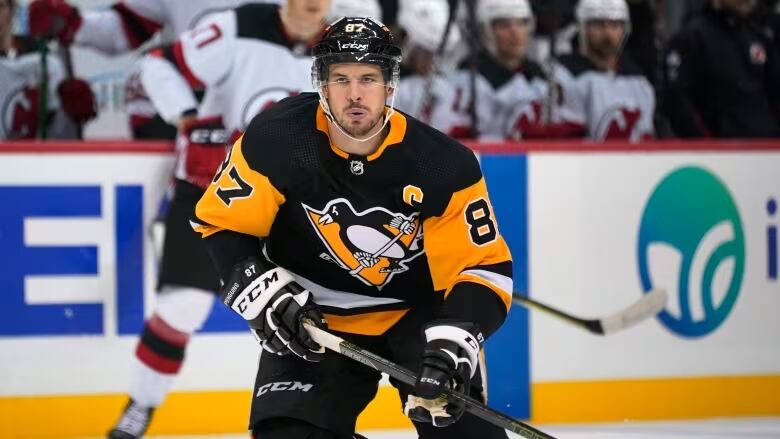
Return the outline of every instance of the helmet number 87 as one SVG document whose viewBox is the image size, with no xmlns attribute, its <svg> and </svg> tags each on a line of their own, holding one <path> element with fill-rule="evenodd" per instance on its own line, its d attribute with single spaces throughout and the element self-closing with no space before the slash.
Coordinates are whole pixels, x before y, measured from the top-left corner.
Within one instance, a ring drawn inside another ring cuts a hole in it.
<svg viewBox="0 0 780 439">
<path fill-rule="evenodd" d="M 468 204 L 465 210 L 465 215 L 466 221 L 469 226 L 469 232 L 471 240 L 476 246 L 482 246 L 495 241 L 498 235 L 497 227 L 492 215 L 489 204 L 483 197 Z"/>
<path fill-rule="evenodd" d="M 345 31 L 348 32 L 361 32 L 364 30 L 365 26 L 364 24 L 347 24 L 345 27 Z"/>
</svg>

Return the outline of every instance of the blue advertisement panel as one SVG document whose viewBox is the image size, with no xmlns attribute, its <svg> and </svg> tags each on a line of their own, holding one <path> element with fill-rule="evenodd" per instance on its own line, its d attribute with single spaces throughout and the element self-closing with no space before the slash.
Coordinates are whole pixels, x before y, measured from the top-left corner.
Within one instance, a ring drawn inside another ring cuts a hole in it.
<svg viewBox="0 0 780 439">
<path fill-rule="evenodd" d="M 134 335 L 142 332 L 144 319 L 144 295 L 146 228 L 144 222 L 143 185 L 115 185 L 111 198 L 104 193 L 106 188 L 96 184 L 73 186 L 0 186 L 0 205 L 6 206 L 0 218 L 0 292 L 0 336 L 105 335 L 105 303 L 114 291 L 116 332 L 119 335 Z M 43 219 L 81 221 L 107 221 L 113 223 L 112 243 L 95 236 L 93 243 L 77 245 L 47 245 L 27 243 L 26 221 Z M 101 276 L 115 279 L 115 285 L 99 292 L 100 298 L 86 304 L 81 300 L 67 301 L 67 293 L 50 292 L 62 298 L 55 303 L 42 303 L 29 299 L 25 279 L 42 276 L 62 276 L 96 280 Z M 215 309 L 201 332 L 245 331 L 246 323 L 219 303 L 215 303 Z M 115 263 L 103 268 L 114 271 L 108 276 L 98 268 L 99 255 L 113 248 Z M 113 208 L 108 210 L 104 204 L 113 198 Z"/>
<path fill-rule="evenodd" d="M 509 246 L 513 257 L 513 275 L 515 291 L 528 292 L 527 170 L 526 166 L 527 162 L 525 154 L 486 154 L 481 157 L 482 168 L 501 233 Z M 524 307 L 513 306 L 502 328 L 488 340 L 485 348 L 487 364 L 490 405 L 515 417 L 527 419 L 530 415 L 529 328 L 527 311 Z"/>
<path fill-rule="evenodd" d="M 25 219 L 31 217 L 45 218 L 52 217 L 64 218 L 101 217 L 100 186 L 53 187 L 49 186 L 20 186 L 16 187 L 0 187 L 0 204 L 4 207 L 0 218 L 0 292 L 0 336 L 82 334 L 99 334 L 103 332 L 103 306 L 99 304 L 48 304 L 28 305 L 25 300 L 25 277 L 33 275 L 97 275 L 98 248 L 94 245 L 74 246 L 28 246 L 25 242 Z"/>
</svg>

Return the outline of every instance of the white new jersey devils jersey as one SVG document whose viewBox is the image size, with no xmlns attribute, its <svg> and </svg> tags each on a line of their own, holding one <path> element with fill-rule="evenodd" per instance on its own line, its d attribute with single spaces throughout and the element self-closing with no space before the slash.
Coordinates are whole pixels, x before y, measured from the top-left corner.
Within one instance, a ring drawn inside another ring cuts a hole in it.
<svg viewBox="0 0 780 439">
<path fill-rule="evenodd" d="M 150 41 L 156 36 L 164 36 L 157 42 L 171 41 L 187 30 L 194 28 L 197 23 L 207 15 L 236 7 L 244 3 L 259 2 L 259 0 L 123 0 L 106 9 L 89 9 L 82 12 L 82 24 L 75 36 L 75 44 L 88 47 L 109 55 L 118 55 L 134 49 Z M 136 62 L 132 67 L 127 76 L 125 87 L 125 105 L 130 117 L 131 125 L 141 124 L 153 118 L 156 112 L 140 82 L 140 68 Z"/>
<path fill-rule="evenodd" d="M 143 44 L 163 28 L 174 37 L 192 28 L 206 15 L 234 8 L 244 3 L 263 2 L 259 0 L 122 0 L 109 8 L 86 10 L 82 12 L 83 21 L 75 37 L 76 44 L 88 46 L 107 54 L 119 54 L 136 48 Z"/>
<path fill-rule="evenodd" d="M 537 127 L 542 123 L 542 110 L 547 94 L 547 83 L 541 67 L 529 60 L 524 61 L 521 69 L 517 71 L 510 71 L 498 63 L 490 56 L 484 55 L 480 57 L 478 72 L 475 80 L 477 100 L 476 107 L 478 122 L 477 131 L 481 139 L 496 139 L 517 140 L 528 137 L 533 137 Z M 458 111 L 464 118 L 468 118 L 469 107 L 471 100 L 471 75 L 468 69 L 461 69 L 456 76 Z"/>
<path fill-rule="evenodd" d="M 580 125 L 589 139 L 596 141 L 615 139 L 636 141 L 654 137 L 653 118 L 655 107 L 655 97 L 653 87 L 630 60 L 622 58 L 616 72 L 608 72 L 597 69 L 587 58 L 577 53 L 560 58 L 560 63 L 554 67 L 554 76 L 561 89 L 562 99 L 557 118 L 565 123 Z"/>
<path fill-rule="evenodd" d="M 456 135 L 458 127 L 469 123 L 462 114 L 456 111 L 456 89 L 452 79 L 442 75 L 433 75 L 429 78 L 418 75 L 405 75 L 403 71 L 396 94 L 395 106 L 400 110 L 448 135 Z"/>
<path fill-rule="evenodd" d="M 242 131 L 254 116 L 283 98 L 311 89 L 311 71 L 312 59 L 306 46 L 289 40 L 281 25 L 278 6 L 267 4 L 248 4 L 235 9 L 208 16 L 194 29 L 183 34 L 163 56 L 146 56 L 142 63 L 142 82 L 156 108 L 165 120 L 173 123 L 186 110 L 198 107 L 190 87 L 207 89 L 203 105 L 197 110 L 200 116 L 221 115 L 227 132 Z"/>
<path fill-rule="evenodd" d="M 304 45 L 290 41 L 283 30 L 279 15 L 279 6 L 252 4 L 209 16 L 194 29 L 181 35 L 174 45 L 160 54 L 146 56 L 141 63 L 141 81 L 155 107 L 163 119 L 172 123 L 186 110 L 196 108 L 199 119 L 219 117 L 228 136 L 242 132 L 255 115 L 274 105 L 279 100 L 311 89 L 311 58 L 309 48 Z M 210 168 L 211 156 L 195 156 L 198 152 L 190 148 L 190 140 L 180 134 L 177 139 L 178 163 L 175 172 L 176 178 L 197 181 L 199 176 L 187 164 L 198 163 L 200 168 Z M 192 88 L 206 90 L 201 105 L 197 104 Z M 208 175 L 213 175 L 221 160 L 217 160 Z"/>
<path fill-rule="evenodd" d="M 39 89 L 41 69 L 41 59 L 37 51 L 32 51 L 32 42 L 25 39 L 17 39 L 18 52 L 5 56 L 0 56 L 0 139 L 30 139 L 35 137 L 39 122 Z M 59 108 L 56 90 L 58 85 L 64 78 L 64 70 L 60 61 L 57 57 L 49 55 L 47 59 L 48 83 L 47 106 L 50 111 Z"/>
</svg>

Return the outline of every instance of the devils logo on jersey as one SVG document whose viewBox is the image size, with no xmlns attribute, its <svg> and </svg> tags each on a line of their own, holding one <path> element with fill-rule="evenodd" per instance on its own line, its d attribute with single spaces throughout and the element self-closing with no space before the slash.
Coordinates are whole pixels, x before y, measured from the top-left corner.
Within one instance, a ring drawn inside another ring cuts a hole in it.
<svg viewBox="0 0 780 439">
<path fill-rule="evenodd" d="M 291 89 L 284 87 L 270 87 L 257 92 L 248 99 L 245 103 L 242 112 L 242 127 L 248 126 L 254 116 L 268 109 L 282 99 L 300 94 L 300 91 Z"/>
<path fill-rule="evenodd" d="M 523 138 L 525 134 L 533 128 L 541 123 L 542 117 L 543 105 L 541 101 L 534 101 L 526 102 L 518 102 L 518 103 L 508 119 L 508 125 L 504 130 L 505 137 L 510 140 L 519 140 Z"/>
<path fill-rule="evenodd" d="M 641 109 L 614 108 L 610 111 L 605 112 L 598 124 L 596 130 L 596 138 L 600 140 L 619 139 L 640 140 L 634 138 L 634 132 L 641 116 Z"/>
<path fill-rule="evenodd" d="M 24 87 L 11 94 L 3 106 L 2 119 L 3 127 L 7 138 L 12 139 L 30 139 L 35 137 L 38 125 L 39 111 L 39 98 L 37 89 L 33 87 Z"/>
<path fill-rule="evenodd" d="M 366 284 L 375 286 L 380 289 L 390 281 L 394 275 L 408 270 L 406 263 L 423 254 L 422 239 L 422 228 L 417 213 L 408 216 L 391 212 L 381 207 L 375 207 L 358 213 L 347 199 L 340 198 L 328 202 L 324 209 L 318 210 L 303 204 L 305 210 L 311 224 L 330 254 L 327 259 L 333 261 Z"/>
</svg>

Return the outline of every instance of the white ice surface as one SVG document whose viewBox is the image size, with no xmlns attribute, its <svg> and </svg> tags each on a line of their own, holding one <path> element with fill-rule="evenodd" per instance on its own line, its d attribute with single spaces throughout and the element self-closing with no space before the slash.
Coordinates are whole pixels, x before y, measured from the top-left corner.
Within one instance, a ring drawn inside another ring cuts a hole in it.
<svg viewBox="0 0 780 439">
<path fill-rule="evenodd" d="M 628 422 L 616 424 L 557 425 L 539 426 L 541 430 L 553 435 L 558 439 L 708 439 L 757 439 L 780 438 L 780 418 L 742 418 L 740 419 L 718 419 L 702 421 L 646 422 Z M 361 432 L 369 439 L 417 439 L 416 434 L 412 431 L 374 431 Z M 218 435 L 216 436 L 155 436 L 154 439 L 247 439 L 248 435 Z M 509 436 L 514 439 L 520 436 Z"/>
</svg>

